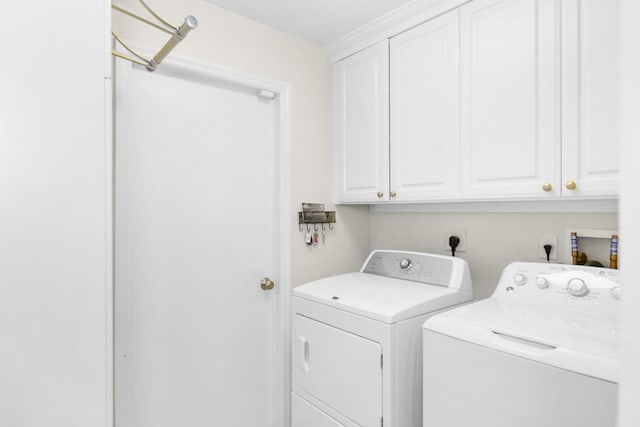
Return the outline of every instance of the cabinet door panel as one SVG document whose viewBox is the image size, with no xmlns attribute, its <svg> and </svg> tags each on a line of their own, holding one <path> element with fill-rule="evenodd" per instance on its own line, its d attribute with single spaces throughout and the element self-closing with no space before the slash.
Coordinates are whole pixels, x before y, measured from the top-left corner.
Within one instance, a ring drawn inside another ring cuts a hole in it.
<svg viewBox="0 0 640 427">
<path fill-rule="evenodd" d="M 368 202 L 388 199 L 389 165 L 388 140 L 388 116 L 389 112 L 388 97 L 388 44 L 386 40 L 349 57 L 335 65 L 334 71 L 336 102 L 335 108 L 336 140 L 336 186 L 338 202 Z M 382 197 L 377 196 L 378 192 L 383 193 Z"/>
<path fill-rule="evenodd" d="M 611 195 L 617 195 L 619 138 L 618 129 L 618 84 L 619 56 L 618 52 L 619 0 L 596 1 L 564 0 L 563 5 L 563 71 L 562 75 L 563 91 L 563 182 L 574 181 L 577 185 L 574 191 L 563 188 L 564 195 L 573 197 Z"/>
<path fill-rule="evenodd" d="M 477 0 L 461 8 L 461 73 L 462 193 L 466 198 L 505 197 L 551 197 L 559 195 L 560 142 L 559 121 L 559 105 L 556 24 L 557 5 L 555 0 Z M 544 192 L 542 188 L 544 183 L 552 183 L 552 191 Z"/>
<path fill-rule="evenodd" d="M 459 184 L 459 102 L 459 42 L 458 11 L 456 10 L 419 26 L 391 39 L 390 44 L 391 69 L 390 74 L 391 133 L 390 150 L 391 180 L 390 190 L 398 195 L 394 199 L 400 201 L 415 200 L 428 200 L 457 197 Z"/>
</svg>

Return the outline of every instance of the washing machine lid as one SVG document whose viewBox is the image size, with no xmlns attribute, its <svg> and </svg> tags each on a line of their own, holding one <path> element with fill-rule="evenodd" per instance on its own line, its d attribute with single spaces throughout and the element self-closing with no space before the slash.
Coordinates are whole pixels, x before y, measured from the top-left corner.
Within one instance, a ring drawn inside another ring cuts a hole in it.
<svg viewBox="0 0 640 427">
<path fill-rule="evenodd" d="M 465 341 L 570 371 L 617 383 L 619 375 L 619 347 L 617 317 L 609 315 L 598 314 L 519 303 L 498 298 L 490 298 L 448 311 L 429 318 L 424 325 L 424 329 L 453 337 Z"/>
<path fill-rule="evenodd" d="M 459 289 L 367 273 L 358 272 L 334 276 L 322 279 L 294 288 L 293 295 L 382 322 L 390 324 L 416 316 L 436 311 L 472 300 L 472 293 L 468 291 Z"/>
</svg>

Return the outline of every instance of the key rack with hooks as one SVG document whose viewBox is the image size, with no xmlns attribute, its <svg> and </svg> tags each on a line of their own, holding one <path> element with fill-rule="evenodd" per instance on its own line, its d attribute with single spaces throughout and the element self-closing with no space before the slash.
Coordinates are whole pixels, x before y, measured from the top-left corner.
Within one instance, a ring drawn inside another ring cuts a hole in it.
<svg viewBox="0 0 640 427">
<path fill-rule="evenodd" d="M 299 231 L 305 231 L 305 226 L 307 232 L 314 231 L 319 231 L 319 229 L 326 230 L 326 229 L 333 230 L 336 222 L 336 211 L 325 211 L 324 204 L 316 203 L 306 203 L 306 202 L 302 204 L 302 211 L 298 212 Z"/>
</svg>

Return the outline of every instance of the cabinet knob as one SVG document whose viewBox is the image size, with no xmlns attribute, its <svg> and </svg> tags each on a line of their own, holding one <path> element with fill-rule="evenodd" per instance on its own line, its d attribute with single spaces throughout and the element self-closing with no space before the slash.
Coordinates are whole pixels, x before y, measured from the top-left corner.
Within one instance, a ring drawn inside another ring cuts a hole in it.
<svg viewBox="0 0 640 427">
<path fill-rule="evenodd" d="M 382 198 L 384 195 L 384 193 L 380 191 L 378 193 L 377 191 L 377 196 L 378 198 Z"/>
<path fill-rule="evenodd" d="M 397 195 L 398 194 L 394 191 L 392 191 L 389 193 L 390 197 L 395 198 Z"/>
<path fill-rule="evenodd" d="M 550 192 L 552 189 L 552 184 L 548 183 L 544 183 L 542 187 L 543 191 L 548 192 Z"/>
<path fill-rule="evenodd" d="M 566 189 L 572 191 L 576 189 L 577 187 L 577 185 L 575 181 L 568 181 L 566 184 Z"/>
</svg>

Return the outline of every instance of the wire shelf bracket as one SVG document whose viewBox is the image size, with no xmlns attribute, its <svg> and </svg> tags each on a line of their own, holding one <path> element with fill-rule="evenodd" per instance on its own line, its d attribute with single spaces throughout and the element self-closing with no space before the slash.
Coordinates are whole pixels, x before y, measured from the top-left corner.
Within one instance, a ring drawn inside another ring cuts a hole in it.
<svg viewBox="0 0 640 427">
<path fill-rule="evenodd" d="M 124 59 L 143 66 L 149 71 L 154 71 L 162 61 L 187 35 L 192 30 L 198 27 L 198 21 L 194 16 L 188 15 L 179 27 L 172 25 L 158 15 L 146 4 L 144 0 L 138 0 L 147 11 L 158 22 L 154 22 L 137 14 L 112 3 L 111 8 L 116 11 L 153 27 L 170 35 L 169 39 L 153 58 L 149 59 L 142 56 L 129 47 L 115 31 L 111 31 L 112 35 L 117 42 L 133 56 L 130 56 L 112 49 L 112 55 L 119 58 Z"/>
</svg>

